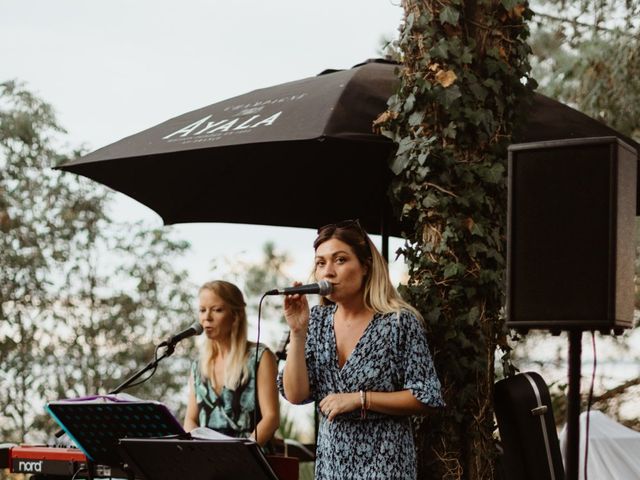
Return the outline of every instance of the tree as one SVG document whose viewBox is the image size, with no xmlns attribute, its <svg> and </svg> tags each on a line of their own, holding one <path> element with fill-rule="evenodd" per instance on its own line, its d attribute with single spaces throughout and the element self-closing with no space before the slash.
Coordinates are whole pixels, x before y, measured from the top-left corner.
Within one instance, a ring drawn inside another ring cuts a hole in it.
<svg viewBox="0 0 640 480">
<path fill-rule="evenodd" d="M 396 141 L 398 148 L 391 166 L 396 175 L 391 194 L 407 240 L 402 251 L 409 265 L 409 284 L 403 292 L 425 317 L 430 344 L 448 408 L 416 425 L 420 464 L 420 478 L 483 479 L 494 478 L 493 404 L 494 356 L 497 345 L 508 350 L 502 316 L 506 205 L 505 158 L 510 136 L 536 84 L 529 77 L 527 20 L 532 11 L 515 1 L 404 0 L 405 18 L 397 45 L 403 64 L 399 72 L 400 87 L 377 122 L 381 132 Z"/>
<path fill-rule="evenodd" d="M 220 277 L 236 283 L 243 292 L 247 303 L 248 317 L 250 323 L 256 323 L 252 320 L 257 319 L 259 302 L 263 294 L 269 290 L 283 288 L 290 285 L 291 280 L 286 270 L 290 262 L 289 254 L 279 250 L 273 241 L 266 241 L 262 246 L 262 256 L 258 261 L 247 260 L 237 256 L 233 258 L 224 258 L 220 266 L 218 257 L 212 260 L 213 269 Z M 284 331 L 285 325 L 282 309 L 281 300 L 274 300 L 272 296 L 270 301 L 263 302 L 261 315 L 263 320 L 267 320 L 272 326 L 279 325 Z"/>
<path fill-rule="evenodd" d="M 532 74 L 539 82 L 541 92 L 561 101 L 575 106 L 581 111 L 636 139 L 640 139 L 640 3 L 626 0 L 586 0 L 578 3 L 561 0 L 538 0 L 531 5 L 535 12 L 532 24 Z M 560 16 L 554 12 L 564 12 Z"/>
<path fill-rule="evenodd" d="M 245 292 L 249 300 L 249 306 L 257 312 L 258 300 L 267 290 L 286 288 L 285 287 L 290 285 L 291 281 L 285 270 L 290 260 L 287 252 L 279 252 L 275 244 L 271 240 L 264 243 L 262 250 L 263 256 L 261 261 L 257 263 L 243 264 L 244 270 L 243 274 L 244 278 L 244 286 Z M 266 316 L 273 319 L 278 319 L 279 322 L 284 323 L 284 318 L 282 312 L 282 305 L 280 301 L 275 302 L 271 302 L 267 305 Z"/>
<path fill-rule="evenodd" d="M 67 158 L 56 146 L 65 133 L 57 123 L 52 108 L 16 82 L 0 83 L 0 302 L 0 436 L 5 441 L 41 440 L 56 429 L 44 413 L 43 406 L 46 401 L 74 396 L 107 392 L 151 359 L 154 345 L 178 327 L 192 322 L 194 290 L 187 285 L 185 272 L 175 270 L 170 262 L 189 248 L 187 243 L 171 239 L 170 231 L 114 222 L 106 213 L 113 195 L 91 181 L 50 169 Z M 183 391 L 188 374 L 188 361 L 172 360 L 161 365 L 155 378 L 131 393 L 165 401 L 177 409 L 185 402 Z"/>
</svg>

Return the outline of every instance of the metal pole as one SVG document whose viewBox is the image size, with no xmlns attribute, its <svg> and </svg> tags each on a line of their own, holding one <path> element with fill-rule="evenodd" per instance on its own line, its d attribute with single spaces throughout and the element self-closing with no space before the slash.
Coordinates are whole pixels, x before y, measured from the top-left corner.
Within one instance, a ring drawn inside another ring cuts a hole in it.
<svg viewBox="0 0 640 480">
<path fill-rule="evenodd" d="M 387 230 L 387 226 L 386 215 L 383 209 L 381 216 L 380 233 L 382 241 L 381 250 L 381 254 L 386 261 L 388 265 L 389 262 L 389 236 Z"/>
<path fill-rule="evenodd" d="M 117 394 L 121 392 L 127 388 L 136 380 L 145 373 L 150 370 L 155 369 L 161 360 L 172 355 L 175 349 L 175 345 L 168 345 L 164 353 L 160 357 L 156 357 L 140 370 L 135 373 L 128 378 L 122 383 L 113 390 L 109 392 L 110 395 Z M 145 382 L 148 378 L 144 380 Z"/>
<path fill-rule="evenodd" d="M 579 480 L 579 461 L 580 439 L 580 426 L 579 419 L 581 402 L 580 395 L 581 365 L 581 345 L 582 331 L 569 331 L 569 369 L 568 373 L 569 377 L 568 399 L 567 414 L 567 433 L 566 456 L 566 480 Z"/>
</svg>

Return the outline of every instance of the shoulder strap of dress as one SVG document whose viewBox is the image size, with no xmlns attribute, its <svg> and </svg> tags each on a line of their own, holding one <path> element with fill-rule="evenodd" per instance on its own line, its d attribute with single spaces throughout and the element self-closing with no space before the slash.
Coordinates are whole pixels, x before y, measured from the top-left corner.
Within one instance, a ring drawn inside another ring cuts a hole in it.
<svg viewBox="0 0 640 480">
<path fill-rule="evenodd" d="M 253 342 L 251 342 L 248 347 L 247 352 L 248 360 L 255 361 L 256 349 L 258 350 L 258 360 L 259 362 L 265 351 L 268 347 L 262 343 L 257 344 Z"/>
<path fill-rule="evenodd" d="M 206 379 L 203 377 L 200 366 L 200 362 L 198 358 L 192 362 L 191 367 L 191 374 L 193 378 L 194 383 L 194 387 L 200 384 L 205 383 Z"/>
</svg>

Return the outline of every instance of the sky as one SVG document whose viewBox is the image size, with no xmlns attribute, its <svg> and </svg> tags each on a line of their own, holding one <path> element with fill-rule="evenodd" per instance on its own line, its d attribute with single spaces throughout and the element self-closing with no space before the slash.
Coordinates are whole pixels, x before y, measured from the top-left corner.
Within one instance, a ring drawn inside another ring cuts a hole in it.
<svg viewBox="0 0 640 480">
<path fill-rule="evenodd" d="M 61 125 L 68 131 L 67 142 L 70 147 L 83 146 L 92 151 L 183 113 L 256 89 L 315 75 L 326 68 L 348 68 L 369 58 L 378 57 L 383 38 L 395 38 L 403 13 L 399 0 L 325 0 L 319 2 L 284 0 L 246 0 L 241 2 L 212 0 L 0 0 L 0 81 L 17 78 L 55 108 Z M 194 285 L 212 279 L 211 260 L 242 258 L 249 261 L 260 259 L 261 245 L 269 240 L 291 255 L 290 277 L 306 282 L 312 259 L 312 242 L 316 232 L 306 229 L 216 224 L 182 224 L 174 227 L 175 237 L 191 241 L 192 250 L 179 265 L 187 268 Z M 143 220 L 153 227 L 163 223 L 153 211 L 124 195 L 119 195 L 112 214 L 122 220 Z M 397 282 L 405 271 L 400 261 L 390 267 Z M 392 240 L 390 252 L 402 243 Z"/>
</svg>

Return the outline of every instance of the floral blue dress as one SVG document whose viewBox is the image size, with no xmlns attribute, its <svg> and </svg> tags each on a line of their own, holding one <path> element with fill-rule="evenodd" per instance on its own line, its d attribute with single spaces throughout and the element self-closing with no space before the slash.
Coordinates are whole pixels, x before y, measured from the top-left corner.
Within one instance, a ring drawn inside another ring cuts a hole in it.
<svg viewBox="0 0 640 480">
<path fill-rule="evenodd" d="M 192 363 L 191 371 L 193 376 L 196 399 L 198 407 L 199 427 L 208 427 L 224 434 L 235 437 L 249 437 L 254 429 L 255 382 L 256 370 L 255 360 L 256 344 L 251 344 L 248 349 L 247 364 L 249 375 L 248 380 L 233 391 L 225 385 L 218 397 L 209 379 L 203 377 L 197 360 Z M 266 348 L 263 344 L 258 344 L 258 364 Z M 262 418 L 258 410 L 258 421 Z"/>
<path fill-rule="evenodd" d="M 436 407 L 444 405 L 441 395 L 440 386 L 428 347 L 423 326 L 413 314 L 404 310 L 399 313 L 375 314 L 346 363 L 339 368 L 333 322 L 336 306 L 315 306 L 311 312 L 305 354 L 311 393 L 309 401 L 319 401 L 330 393 L 357 392 L 361 390 L 390 392 L 409 389 L 416 398 L 426 405 Z M 393 416 L 369 411 L 365 419 L 360 419 L 360 410 L 337 416 L 331 423 L 321 415 L 317 443 L 316 480 L 375 479 L 416 479 L 416 457 L 411 423 L 409 416 Z M 278 377 L 280 390 L 283 395 L 282 374 Z"/>
</svg>

